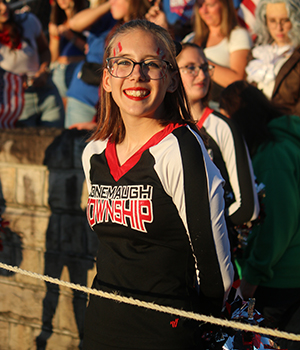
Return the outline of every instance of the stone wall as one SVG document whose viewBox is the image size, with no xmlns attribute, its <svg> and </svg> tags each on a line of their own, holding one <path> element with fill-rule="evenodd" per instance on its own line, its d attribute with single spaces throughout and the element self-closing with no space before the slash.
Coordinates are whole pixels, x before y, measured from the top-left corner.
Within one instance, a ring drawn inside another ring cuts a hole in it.
<svg viewBox="0 0 300 350">
<path fill-rule="evenodd" d="M 0 262 L 18 266 L 23 269 L 77 283 L 90 286 L 95 273 L 94 262 L 97 246 L 97 238 L 88 226 L 85 216 L 85 206 L 87 194 L 81 162 L 81 155 L 87 135 L 84 131 L 68 130 L 28 128 L 29 129 L 0 130 L 0 205 L 3 219 L 10 223 L 1 234 L 3 248 L 0 252 Z M 0 350 L 25 350 L 40 349 L 54 350 L 78 349 L 82 332 L 84 314 L 87 297 L 84 293 L 74 292 L 67 288 L 45 283 L 40 280 L 0 269 Z"/>
</svg>

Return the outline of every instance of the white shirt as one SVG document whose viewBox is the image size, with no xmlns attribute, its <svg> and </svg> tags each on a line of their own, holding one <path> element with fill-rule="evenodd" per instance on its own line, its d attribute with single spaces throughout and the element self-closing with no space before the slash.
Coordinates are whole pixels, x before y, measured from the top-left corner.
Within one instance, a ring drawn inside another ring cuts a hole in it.
<svg viewBox="0 0 300 350">
<path fill-rule="evenodd" d="M 221 42 L 216 45 L 204 48 L 204 52 L 207 58 L 215 64 L 229 68 L 230 66 L 230 54 L 236 51 L 241 50 L 250 50 L 252 45 L 250 36 L 247 30 L 241 27 L 237 27 L 231 31 L 230 38 L 224 38 Z"/>
<path fill-rule="evenodd" d="M 241 27 L 237 27 L 232 30 L 229 38 L 225 38 L 218 44 L 204 49 L 205 56 L 211 61 L 218 65 L 230 68 L 230 53 L 240 50 L 250 50 L 252 46 L 252 42 L 249 34 L 247 30 Z M 193 42 L 195 35 L 194 31 L 186 36 L 183 40 L 183 42 Z"/>
</svg>

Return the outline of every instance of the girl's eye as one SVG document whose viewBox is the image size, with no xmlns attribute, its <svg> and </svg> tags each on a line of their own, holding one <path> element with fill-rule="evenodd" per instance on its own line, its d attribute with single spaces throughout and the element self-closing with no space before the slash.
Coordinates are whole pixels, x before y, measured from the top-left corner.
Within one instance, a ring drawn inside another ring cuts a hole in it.
<svg viewBox="0 0 300 350">
<path fill-rule="evenodd" d="M 193 72 L 196 70 L 196 67 L 192 65 L 190 66 L 188 66 L 186 67 L 188 71 Z"/>
<path fill-rule="evenodd" d="M 150 69 L 160 69 L 160 62 L 156 61 L 145 61 L 144 63 L 145 67 L 149 68 Z"/>
<path fill-rule="evenodd" d="M 115 65 L 116 64 L 119 66 L 128 66 L 132 65 L 132 62 L 128 60 L 124 59 L 120 60 L 115 61 Z"/>
</svg>

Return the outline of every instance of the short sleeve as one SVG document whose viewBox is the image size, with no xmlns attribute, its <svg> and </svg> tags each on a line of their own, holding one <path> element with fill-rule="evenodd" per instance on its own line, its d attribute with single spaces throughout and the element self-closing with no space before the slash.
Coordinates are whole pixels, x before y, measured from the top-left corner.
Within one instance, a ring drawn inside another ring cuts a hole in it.
<svg viewBox="0 0 300 350">
<path fill-rule="evenodd" d="M 42 26 L 40 21 L 34 14 L 29 12 L 29 13 L 20 14 L 17 18 L 19 23 L 22 25 L 23 29 L 23 36 L 31 41 L 36 38 L 40 35 L 42 30 Z"/>
<path fill-rule="evenodd" d="M 41 24 L 39 20 L 35 15 L 31 13 L 29 18 L 30 20 L 30 27 L 33 32 L 34 30 L 34 36 L 37 38 L 40 34 L 42 30 L 42 28 Z"/>
<path fill-rule="evenodd" d="M 235 51 L 242 50 L 250 50 L 252 46 L 252 43 L 250 35 L 246 29 L 240 27 L 236 27 L 238 28 L 233 29 L 230 35 L 229 40 L 229 52 L 231 53 Z"/>
</svg>

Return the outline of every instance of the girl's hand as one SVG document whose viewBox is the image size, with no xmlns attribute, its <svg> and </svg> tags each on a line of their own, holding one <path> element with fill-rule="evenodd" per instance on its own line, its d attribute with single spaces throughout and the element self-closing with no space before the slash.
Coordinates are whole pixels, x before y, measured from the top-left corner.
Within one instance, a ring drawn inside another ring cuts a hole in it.
<svg viewBox="0 0 300 350">
<path fill-rule="evenodd" d="M 148 21 L 152 22 L 168 30 L 168 25 L 165 13 L 160 9 L 160 5 L 158 1 L 149 9 L 149 10 L 145 17 Z"/>
<path fill-rule="evenodd" d="M 42 87 L 46 85 L 47 80 L 50 73 L 50 70 L 48 66 L 42 65 L 44 66 L 41 66 L 39 71 L 36 73 L 31 82 L 31 85 L 35 87 Z"/>
</svg>

